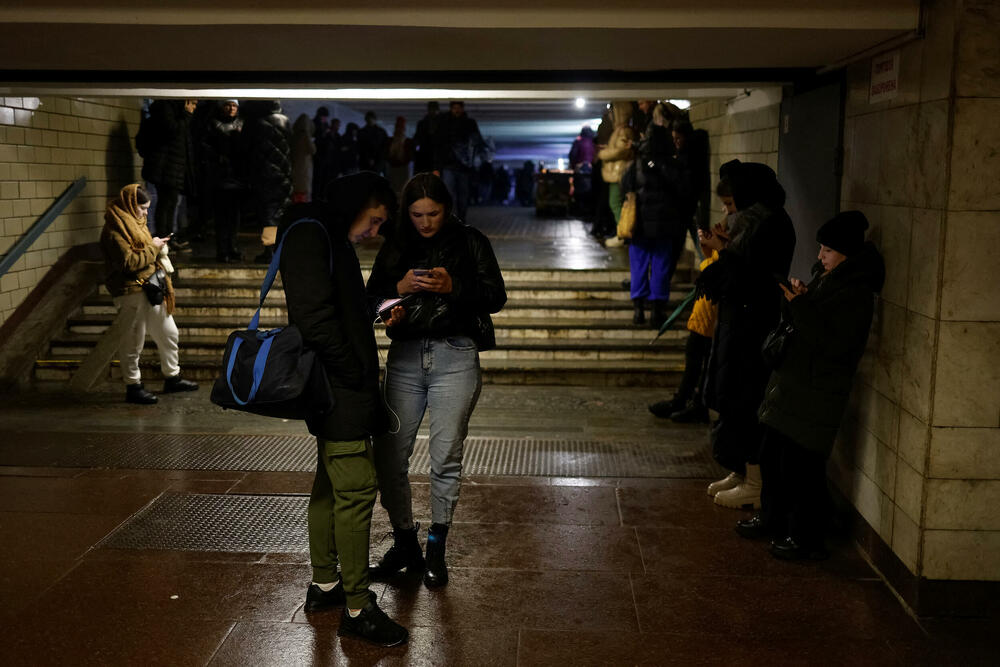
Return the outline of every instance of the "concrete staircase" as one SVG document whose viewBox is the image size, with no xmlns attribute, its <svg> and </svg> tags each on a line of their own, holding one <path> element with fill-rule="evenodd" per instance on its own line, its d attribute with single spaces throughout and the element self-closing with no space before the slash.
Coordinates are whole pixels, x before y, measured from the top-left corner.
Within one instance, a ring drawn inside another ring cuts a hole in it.
<svg viewBox="0 0 1000 667">
<path fill-rule="evenodd" d="M 632 305 L 627 292 L 621 286 L 623 271 L 603 269 L 571 270 L 504 269 L 509 302 L 494 318 L 498 347 L 481 355 L 485 382 L 515 384 L 641 386 L 675 386 L 682 371 L 686 313 L 653 345 L 654 330 L 631 325 Z M 220 373 L 222 354 L 230 331 L 245 328 L 256 306 L 264 267 L 202 264 L 180 267 L 174 281 L 177 297 L 175 319 L 180 330 L 181 364 L 185 376 L 202 381 L 212 380 Z M 103 286 L 98 286 L 66 324 L 65 330 L 53 338 L 47 353 L 35 363 L 35 379 L 41 381 L 67 381 L 112 322 L 116 309 Z M 261 316 L 261 328 L 283 326 L 287 319 L 280 279 L 270 292 Z M 159 381 L 159 367 L 154 342 L 147 340 L 142 359 L 143 376 L 151 382 Z M 381 325 L 375 327 L 382 358 L 389 342 Z M 672 295 L 671 304 L 677 303 L 691 287 L 680 283 Z M 675 281 L 690 279 L 690 270 L 680 270 Z M 116 361 L 110 369 L 110 378 L 120 377 Z"/>
</svg>

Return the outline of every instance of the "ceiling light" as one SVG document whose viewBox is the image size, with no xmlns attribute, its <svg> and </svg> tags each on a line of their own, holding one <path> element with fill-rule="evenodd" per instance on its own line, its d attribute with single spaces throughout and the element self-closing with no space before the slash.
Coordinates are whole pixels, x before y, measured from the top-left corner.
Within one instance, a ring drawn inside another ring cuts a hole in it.
<svg viewBox="0 0 1000 667">
<path fill-rule="evenodd" d="M 585 99 L 582 97 L 577 97 L 575 101 L 575 107 L 579 109 L 585 108 L 584 107 L 586 103 Z"/>
</svg>

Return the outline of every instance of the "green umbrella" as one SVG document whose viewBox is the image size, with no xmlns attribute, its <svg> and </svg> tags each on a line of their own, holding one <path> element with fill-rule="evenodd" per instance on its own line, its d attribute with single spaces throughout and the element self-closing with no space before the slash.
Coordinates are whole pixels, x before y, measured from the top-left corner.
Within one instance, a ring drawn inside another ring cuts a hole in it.
<svg viewBox="0 0 1000 667">
<path fill-rule="evenodd" d="M 658 333 L 650 342 L 650 344 L 656 341 L 671 325 L 684 310 L 695 300 L 696 292 L 696 288 L 691 290 L 689 294 L 685 297 L 677 307 L 663 323 L 660 327 Z"/>
</svg>

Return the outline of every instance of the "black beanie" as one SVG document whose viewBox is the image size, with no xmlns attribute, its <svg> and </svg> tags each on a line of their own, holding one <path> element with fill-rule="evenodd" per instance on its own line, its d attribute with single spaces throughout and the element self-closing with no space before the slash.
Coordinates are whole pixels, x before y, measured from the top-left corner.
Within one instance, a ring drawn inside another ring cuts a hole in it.
<svg viewBox="0 0 1000 667">
<path fill-rule="evenodd" d="M 817 233 L 816 241 L 846 256 L 854 254 L 863 247 L 865 240 L 865 231 L 870 225 L 864 214 L 856 210 L 839 212 L 830 220 L 821 226 Z"/>
</svg>

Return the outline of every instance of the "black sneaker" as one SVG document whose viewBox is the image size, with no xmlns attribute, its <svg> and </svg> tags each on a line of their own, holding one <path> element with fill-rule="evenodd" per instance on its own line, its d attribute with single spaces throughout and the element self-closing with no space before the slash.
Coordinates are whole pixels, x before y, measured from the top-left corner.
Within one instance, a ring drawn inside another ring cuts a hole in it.
<svg viewBox="0 0 1000 667">
<path fill-rule="evenodd" d="M 357 617 L 351 617 L 346 605 L 342 613 L 338 636 L 359 638 L 380 646 L 389 647 L 405 643 L 408 638 L 408 631 L 388 617 L 377 605 L 374 593 L 370 593 L 370 598 Z"/>
<path fill-rule="evenodd" d="M 706 407 L 698 402 L 692 401 L 684 408 L 670 415 L 671 422 L 680 423 L 707 423 L 709 419 L 708 411 Z"/>
<path fill-rule="evenodd" d="M 676 412 L 684 407 L 685 401 L 675 396 L 670 400 L 664 400 L 648 405 L 648 410 L 654 415 L 659 418 L 666 419 L 670 417 Z"/>
<path fill-rule="evenodd" d="M 156 404 L 158 401 L 158 397 L 145 389 L 142 383 L 131 384 L 126 386 L 126 402 L 137 404 Z"/>
<path fill-rule="evenodd" d="M 166 377 L 163 388 L 163 393 L 174 393 L 179 392 L 194 391 L 198 390 L 199 386 L 197 383 L 183 378 L 179 375 L 167 378 Z"/>
<path fill-rule="evenodd" d="M 329 591 L 323 591 L 317 584 L 310 584 L 308 588 L 304 607 L 304 611 L 309 612 L 313 612 L 320 611 L 335 607 L 341 607 L 345 605 L 345 595 L 343 585 L 339 583 Z"/>
</svg>

